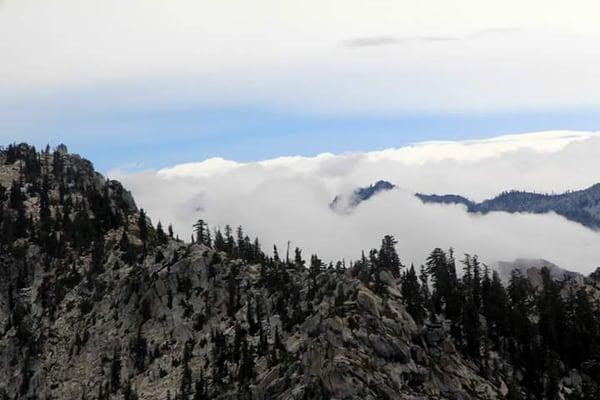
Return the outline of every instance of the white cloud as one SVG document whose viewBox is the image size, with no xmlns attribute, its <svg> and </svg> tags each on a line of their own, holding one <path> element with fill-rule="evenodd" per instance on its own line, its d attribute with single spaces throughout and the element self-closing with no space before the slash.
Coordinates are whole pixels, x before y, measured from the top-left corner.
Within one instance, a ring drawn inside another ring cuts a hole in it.
<svg viewBox="0 0 600 400">
<path fill-rule="evenodd" d="M 180 164 L 170 168 L 161 169 L 158 173 L 161 177 L 167 178 L 186 177 L 199 177 L 210 176 L 227 172 L 241 165 L 240 163 L 224 159 L 219 157 L 215 157 L 201 162 Z"/>
<path fill-rule="evenodd" d="M 326 259 L 356 259 L 361 250 L 376 246 L 383 234 L 392 233 L 399 239 L 399 248 L 404 261 L 420 263 L 433 247 L 455 247 L 458 252 L 478 253 L 486 262 L 523 258 L 545 258 L 567 268 L 587 272 L 600 265 L 600 235 L 557 215 L 516 215 L 493 213 L 485 216 L 469 215 L 459 206 L 424 205 L 413 196 L 414 192 L 463 194 L 479 200 L 507 189 L 520 189 L 547 192 L 584 188 L 600 181 L 600 134 L 591 132 L 546 132 L 524 135 L 516 135 L 478 141 L 422 143 L 407 147 L 376 152 L 335 155 L 327 154 L 312 158 L 292 157 L 249 163 L 236 163 L 220 159 L 133 174 L 111 173 L 133 191 L 139 205 L 145 208 L 154 219 L 173 223 L 177 231 L 188 237 L 194 219 L 203 218 L 213 225 L 240 224 L 251 234 L 259 236 L 267 249 L 274 243 L 283 248 L 288 239 L 308 252 L 316 252 Z M 401 188 L 381 194 L 357 208 L 352 214 L 341 216 L 329 210 L 328 205 L 335 195 L 372 183 L 385 178 Z"/>
<path fill-rule="evenodd" d="M 593 106 L 600 105 L 600 82 L 596 76 L 600 65 L 598 3 L 591 0 L 565 2 L 561 0 L 508 0 L 500 2 L 429 0 L 415 2 L 343 0 L 313 1 L 170 0 L 5 0 L 0 7 L 0 93 L 7 104 L 15 98 L 44 93 L 53 97 L 65 90 L 86 90 L 88 102 L 108 95 L 107 104 L 178 104 L 192 101 L 213 104 L 248 104 L 299 109 L 315 112 L 481 111 Z M 368 43 L 394 42 L 401 45 L 349 48 L 343 44 L 356 41 L 366 37 Z"/>
</svg>

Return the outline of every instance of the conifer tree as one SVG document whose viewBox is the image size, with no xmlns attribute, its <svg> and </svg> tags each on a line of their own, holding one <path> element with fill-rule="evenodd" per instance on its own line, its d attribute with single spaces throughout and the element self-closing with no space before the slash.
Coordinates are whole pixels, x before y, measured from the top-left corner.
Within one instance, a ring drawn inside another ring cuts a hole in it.
<svg viewBox="0 0 600 400">
<path fill-rule="evenodd" d="M 136 256 L 134 248 L 129 239 L 129 236 L 126 230 L 123 231 L 121 238 L 119 242 L 119 248 L 123 254 L 122 258 L 124 262 L 131 265 L 136 261 Z"/>
<path fill-rule="evenodd" d="M 139 235 L 140 240 L 141 240 L 145 248 L 148 238 L 149 231 L 148 226 L 147 219 L 145 211 L 142 209 L 140 209 L 138 221 Z"/>
<path fill-rule="evenodd" d="M 105 255 L 104 242 L 104 237 L 101 232 L 97 232 L 96 237 L 93 242 L 92 255 L 92 262 L 91 264 L 92 272 L 96 274 L 102 273 L 104 270 Z"/>
<path fill-rule="evenodd" d="M 168 239 L 163 229 L 162 225 L 163 224 L 159 221 L 156 228 L 156 238 L 159 244 L 166 244 L 168 240 Z"/>
<path fill-rule="evenodd" d="M 216 229 L 215 234 L 214 242 L 214 246 L 217 251 L 225 251 L 227 250 L 225 240 L 220 230 L 221 229 Z"/>
<path fill-rule="evenodd" d="M 413 264 L 402 276 L 401 281 L 401 291 L 403 298 L 403 302 L 406 306 L 408 312 L 419 325 L 423 322 L 425 315 L 424 303 L 421 290 L 416 272 Z"/>
<path fill-rule="evenodd" d="M 249 345 L 247 341 L 246 337 L 243 337 L 241 347 L 241 360 L 239 370 L 239 379 L 242 384 L 249 382 L 255 376 L 255 372 L 254 351 L 253 346 Z"/>
<path fill-rule="evenodd" d="M 24 197 L 21 190 L 21 184 L 17 181 L 13 181 L 10 190 L 9 203 L 9 207 L 15 210 L 22 208 L 23 204 Z"/>
<path fill-rule="evenodd" d="M 300 248 L 296 247 L 294 253 L 294 262 L 297 267 L 304 267 L 305 263 L 305 262 L 302 258 L 302 252 Z"/>
<path fill-rule="evenodd" d="M 111 360 L 110 375 L 110 381 L 111 389 L 112 393 L 116 393 L 120 387 L 121 379 L 121 358 L 119 349 L 116 346 L 113 351 L 113 355 Z"/>
<path fill-rule="evenodd" d="M 421 295 L 423 302 L 424 307 L 431 312 L 431 298 L 429 284 L 429 278 L 425 266 L 422 265 L 420 269 L 419 280 L 421 291 Z"/>
<path fill-rule="evenodd" d="M 225 242 L 226 252 L 229 254 L 234 254 L 235 248 L 235 241 L 232 235 L 232 229 L 230 225 L 226 225 L 224 230 L 225 236 Z"/>
<path fill-rule="evenodd" d="M 195 385 L 195 390 L 193 400 L 208 400 L 208 395 L 206 386 L 206 382 L 203 374 L 201 370 L 200 377 L 196 380 Z"/>
<path fill-rule="evenodd" d="M 390 235 L 386 235 L 382 240 L 381 247 L 379 251 L 378 258 L 378 267 L 391 273 L 393 277 L 397 278 L 400 277 L 400 271 L 401 265 L 399 257 L 396 251 L 395 244 L 396 246 L 397 242 L 394 237 Z"/>
<path fill-rule="evenodd" d="M 323 268 L 323 263 L 321 259 L 316 255 L 312 255 L 311 257 L 311 261 L 309 271 L 309 276 L 313 279 L 314 279 L 322 272 Z"/>
<path fill-rule="evenodd" d="M 195 241 L 196 242 L 200 244 L 207 245 L 208 237 L 207 239 L 208 226 L 203 219 L 199 219 L 193 226 L 196 234 Z"/>
<path fill-rule="evenodd" d="M 241 226 L 238 226 L 237 230 L 236 231 L 236 242 L 238 251 L 238 255 L 243 258 L 246 253 L 245 243 L 244 238 L 243 230 Z"/>
</svg>

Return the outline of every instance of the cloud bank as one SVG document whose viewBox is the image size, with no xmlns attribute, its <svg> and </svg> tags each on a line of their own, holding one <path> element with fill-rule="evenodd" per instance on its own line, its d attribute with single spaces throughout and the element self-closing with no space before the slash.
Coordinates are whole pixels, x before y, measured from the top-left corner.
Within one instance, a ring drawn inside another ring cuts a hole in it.
<svg viewBox="0 0 600 400">
<path fill-rule="evenodd" d="M 366 153 L 322 154 L 315 157 L 285 157 L 250 163 L 242 163 L 216 158 L 197 163 L 182 164 L 166 169 L 128 174 L 113 170 L 109 175 L 122 181 L 132 191 L 139 205 L 147 210 L 155 221 L 172 222 L 177 232 L 188 238 L 195 219 L 202 218 L 214 226 L 242 225 L 250 235 L 259 235 L 266 250 L 274 243 L 282 250 L 288 241 L 304 249 L 305 254 L 316 252 L 326 260 L 355 259 L 360 255 L 360 250 L 378 246 L 381 236 L 390 233 L 397 237 L 403 262 L 420 264 L 433 247 L 455 248 L 459 252 L 477 253 L 488 263 L 519 258 L 545 258 L 563 267 L 587 273 L 600 266 L 600 235 L 554 214 L 540 215 L 493 213 L 484 216 L 467 214 L 459 205 L 424 205 L 412 195 L 416 192 L 433 193 L 461 193 L 479 201 L 507 189 L 516 189 L 553 192 L 584 188 L 600 181 L 600 133 L 559 131 L 507 136 L 478 141 L 417 143 L 411 146 Z M 398 189 L 382 193 L 362 204 L 351 215 L 337 215 L 327 205 L 337 195 L 384 178 L 398 185 Z"/>
</svg>

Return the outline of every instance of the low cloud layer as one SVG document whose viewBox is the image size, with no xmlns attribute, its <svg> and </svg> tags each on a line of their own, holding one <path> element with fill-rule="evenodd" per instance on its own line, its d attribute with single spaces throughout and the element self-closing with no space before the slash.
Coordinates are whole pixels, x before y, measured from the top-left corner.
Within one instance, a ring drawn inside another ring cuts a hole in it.
<svg viewBox="0 0 600 400">
<path fill-rule="evenodd" d="M 461 193 L 479 201 L 509 188 L 544 192 L 559 192 L 587 187 L 600 181 L 600 134 L 589 132 L 545 132 L 476 141 L 454 142 L 431 142 L 374 152 L 337 155 L 324 154 L 314 157 L 287 157 L 251 163 L 240 163 L 216 158 L 197 163 L 183 164 L 167 169 L 129 174 L 113 171 L 111 177 L 119 179 L 132 191 L 139 205 L 147 210 L 155 222 L 173 223 L 176 231 L 187 238 L 196 219 L 203 218 L 213 226 L 242 225 L 249 235 L 260 237 L 266 250 L 276 243 L 282 252 L 288 240 L 308 254 L 315 252 L 327 260 L 358 258 L 361 250 L 376 247 L 384 234 L 392 233 L 400 241 L 398 246 L 403 262 L 420 264 L 433 247 L 455 248 L 458 253 L 477 253 L 486 262 L 524 258 L 545 258 L 565 268 L 588 273 L 600 265 L 600 233 L 594 232 L 554 214 L 540 215 L 493 213 L 484 216 L 467 214 L 459 205 L 424 205 L 412 195 L 416 192 L 433 193 Z M 337 215 L 327 205 L 338 194 L 373 183 L 383 178 L 394 183 L 400 188 L 379 195 L 360 205 L 351 215 Z"/>
</svg>

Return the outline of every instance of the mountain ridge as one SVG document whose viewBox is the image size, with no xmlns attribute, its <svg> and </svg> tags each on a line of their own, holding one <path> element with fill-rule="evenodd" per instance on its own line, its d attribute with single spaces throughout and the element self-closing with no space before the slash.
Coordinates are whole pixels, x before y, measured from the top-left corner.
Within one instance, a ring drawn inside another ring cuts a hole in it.
<svg viewBox="0 0 600 400">
<path fill-rule="evenodd" d="M 511 213 L 517 213 L 521 212 L 539 214 L 554 212 L 569 220 L 594 230 L 600 229 L 600 182 L 585 189 L 565 192 L 560 194 L 546 194 L 523 191 L 506 191 L 493 198 L 477 203 L 459 195 L 430 195 L 418 193 L 415 195 L 425 204 L 437 203 L 448 204 L 462 204 L 466 206 L 469 213 L 476 213 L 485 214 L 497 211 L 503 211 Z"/>
<path fill-rule="evenodd" d="M 156 226 L 118 182 L 106 180 L 94 171 L 92 163 L 61 148 L 39 152 L 24 144 L 0 149 L 0 174 L 3 178 L 0 193 L 0 399 L 58 399 L 255 400 L 389 400 L 453 400 L 545 398 L 555 398 L 592 399 L 598 392 L 600 363 L 594 358 L 600 320 L 590 314 L 589 296 L 600 297 L 597 281 L 591 278 L 575 282 L 554 282 L 545 268 L 539 271 L 542 287 L 534 289 L 526 278 L 514 273 L 509 289 L 474 256 L 464 256 L 464 276 L 459 276 L 453 252 L 434 248 L 418 276 L 415 268 L 402 265 L 393 236 L 385 235 L 380 246 L 349 265 L 344 262 L 326 265 L 315 254 L 305 261 L 299 248 L 281 260 L 275 246 L 271 257 L 262 252 L 259 239 L 252 241 L 242 228 L 210 231 L 204 220 L 198 220 L 192 243 L 184 243 L 159 221 Z M 566 304 L 573 309 L 573 324 L 560 312 Z M 567 301 L 575 290 L 578 302 Z"/>
<path fill-rule="evenodd" d="M 416 197 L 421 200 L 423 204 L 453 204 L 464 205 L 469 213 L 487 214 L 491 212 L 525 213 L 542 214 L 553 212 L 563 217 L 593 230 L 600 230 L 600 182 L 585 189 L 570 191 L 558 194 L 548 194 L 515 190 L 505 191 L 492 198 L 477 202 L 459 194 L 433 194 L 415 193 Z M 392 190 L 398 186 L 387 181 L 381 180 L 372 185 L 355 189 L 348 198 L 341 195 L 336 196 L 329 206 L 332 210 L 340 212 L 347 213 L 357 206 L 384 191 Z"/>
</svg>

